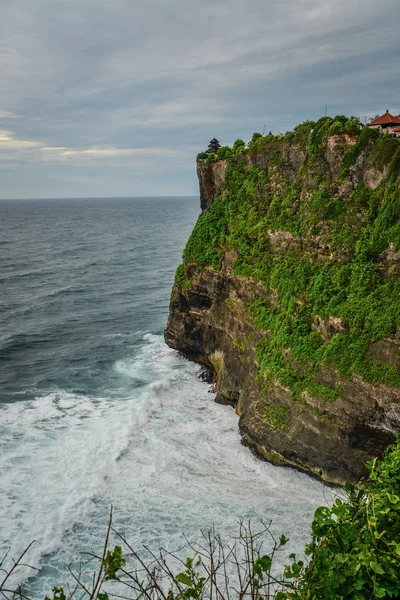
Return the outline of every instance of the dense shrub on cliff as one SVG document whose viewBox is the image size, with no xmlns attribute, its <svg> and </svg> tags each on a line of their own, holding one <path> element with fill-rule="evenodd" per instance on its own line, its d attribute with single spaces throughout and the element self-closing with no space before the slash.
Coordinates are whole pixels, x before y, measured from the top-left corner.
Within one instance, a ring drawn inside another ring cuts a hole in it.
<svg viewBox="0 0 400 600">
<path fill-rule="evenodd" d="M 400 446 L 398 442 L 384 457 L 380 463 L 374 460 L 370 466 L 370 473 L 367 481 L 362 481 L 358 487 L 348 485 L 347 490 L 349 494 L 347 503 L 337 499 L 332 508 L 322 507 L 317 509 L 312 526 L 312 540 L 306 549 L 306 554 L 310 557 L 307 565 L 296 562 L 286 569 L 286 576 L 297 578 L 297 590 L 281 597 L 302 600 L 320 600 L 337 599 L 365 600 L 373 598 L 400 598 Z"/>
<path fill-rule="evenodd" d="M 316 123 L 306 122 L 284 136 L 253 136 L 245 155 L 239 154 L 243 147 L 238 139 L 232 152 L 239 155 L 230 159 L 226 168 L 224 191 L 199 218 L 184 252 L 184 270 L 191 263 L 220 269 L 222 255 L 227 249 L 236 255 L 234 267 L 236 274 L 263 282 L 266 293 L 247 307 L 259 329 L 269 332 L 257 347 L 259 368 L 267 386 L 278 380 L 283 386 L 291 388 L 293 399 L 301 399 L 302 393 L 315 391 L 315 377 L 322 367 L 334 367 L 347 379 L 355 372 L 374 385 L 385 383 L 400 387 L 400 373 L 395 364 L 384 364 L 371 355 L 371 343 L 395 337 L 400 329 L 400 285 L 397 254 L 400 250 L 400 141 L 367 128 L 361 129 L 357 120 L 339 116 L 335 118 L 324 117 Z M 389 173 L 377 187 L 358 184 L 351 193 L 346 193 L 346 179 L 360 157 L 375 172 Z M 326 158 L 331 135 L 342 136 L 344 152 L 341 171 L 333 174 Z M 285 172 L 285 155 L 295 152 L 301 157 L 297 174 Z M 340 389 L 319 385 L 318 395 L 330 401 L 341 394 Z M 260 164 L 257 157 L 262 150 L 267 158 L 268 168 Z"/>
</svg>

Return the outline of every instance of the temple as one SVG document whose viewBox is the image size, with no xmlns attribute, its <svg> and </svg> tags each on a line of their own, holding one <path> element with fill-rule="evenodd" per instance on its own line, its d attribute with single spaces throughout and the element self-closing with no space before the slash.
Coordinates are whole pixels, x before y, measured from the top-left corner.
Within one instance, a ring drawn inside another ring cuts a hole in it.
<svg viewBox="0 0 400 600">
<path fill-rule="evenodd" d="M 220 148 L 221 146 L 219 142 L 216 138 L 213 138 L 210 142 L 207 149 L 206 153 L 210 154 L 212 153 L 216 154 Z M 400 125 L 400 121 L 399 119 L 399 123 Z"/>
<path fill-rule="evenodd" d="M 398 137 L 400 126 L 400 118 L 397 117 L 390 114 L 388 109 L 386 113 L 370 122 L 367 126 L 373 128 L 378 129 L 383 132 L 392 134 Z"/>
</svg>

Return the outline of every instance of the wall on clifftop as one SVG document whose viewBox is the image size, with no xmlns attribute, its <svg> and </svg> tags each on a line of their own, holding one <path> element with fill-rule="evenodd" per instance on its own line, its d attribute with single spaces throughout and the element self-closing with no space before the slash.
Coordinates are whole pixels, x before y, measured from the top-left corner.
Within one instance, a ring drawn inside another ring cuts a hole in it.
<svg viewBox="0 0 400 600">
<path fill-rule="evenodd" d="M 285 136 L 256 136 L 242 153 L 213 163 L 198 163 L 202 211 L 184 252 L 184 263 L 179 266 L 171 298 L 170 313 L 165 336 L 168 344 L 194 360 L 212 366 L 215 373 L 217 398 L 236 404 L 240 428 L 246 440 L 268 459 L 280 464 L 291 464 L 313 472 L 330 481 L 354 480 L 364 473 L 365 460 L 380 454 L 400 430 L 400 196 L 399 192 L 400 142 L 371 130 L 354 128 L 340 132 L 340 122 L 325 117 L 315 124 L 307 122 Z"/>
</svg>

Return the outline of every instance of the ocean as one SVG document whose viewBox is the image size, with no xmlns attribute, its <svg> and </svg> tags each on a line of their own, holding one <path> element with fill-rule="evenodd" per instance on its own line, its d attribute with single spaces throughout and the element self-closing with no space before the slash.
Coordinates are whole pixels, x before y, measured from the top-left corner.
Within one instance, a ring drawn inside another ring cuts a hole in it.
<svg viewBox="0 0 400 600">
<path fill-rule="evenodd" d="M 139 552 L 141 547 L 177 549 L 184 545 L 183 533 L 192 540 L 214 525 L 224 538 L 237 534 L 239 520 L 272 521 L 272 531 L 290 537 L 287 552 L 299 551 L 310 537 L 310 525 L 315 508 L 329 501 L 329 493 L 320 482 L 292 469 L 278 468 L 256 458 L 241 442 L 234 410 L 214 403 L 211 387 L 199 378 L 199 367 L 164 345 L 163 335 L 175 269 L 180 262 L 182 250 L 199 213 L 199 198 L 131 198 L 0 201 L 0 559 L 10 547 L 14 558 L 34 539 L 27 561 L 38 571 L 22 569 L 18 575 L 26 595 L 41 599 L 55 586 L 71 582 L 66 566 L 77 565 L 87 551 L 100 553 L 111 505 L 114 511 L 114 525 Z"/>
</svg>

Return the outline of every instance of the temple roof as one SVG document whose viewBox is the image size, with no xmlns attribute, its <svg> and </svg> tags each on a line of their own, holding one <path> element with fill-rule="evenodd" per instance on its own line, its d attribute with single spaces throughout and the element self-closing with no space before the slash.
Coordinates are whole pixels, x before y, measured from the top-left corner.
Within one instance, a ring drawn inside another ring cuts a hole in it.
<svg viewBox="0 0 400 600">
<path fill-rule="evenodd" d="M 214 153 L 214 154 L 218 152 L 218 151 L 221 146 L 219 142 L 216 138 L 213 138 L 209 143 L 208 148 L 205 152 L 209 154 Z"/>
<path fill-rule="evenodd" d="M 399 124 L 400 126 L 400 119 L 390 114 L 388 110 L 387 109 L 386 113 L 369 123 L 368 126 L 381 125 Z"/>
</svg>

